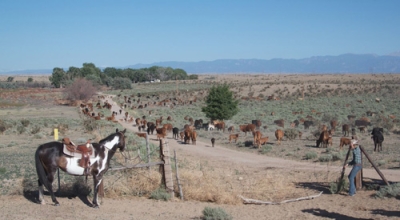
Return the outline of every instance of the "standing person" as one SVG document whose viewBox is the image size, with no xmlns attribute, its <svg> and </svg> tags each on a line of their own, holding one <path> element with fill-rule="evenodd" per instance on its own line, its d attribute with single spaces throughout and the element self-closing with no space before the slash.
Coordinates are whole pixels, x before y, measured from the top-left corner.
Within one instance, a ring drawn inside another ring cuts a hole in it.
<svg viewBox="0 0 400 220">
<path fill-rule="evenodd" d="M 358 140 L 352 139 L 350 145 L 353 154 L 353 158 L 352 161 L 345 165 L 346 168 L 349 165 L 353 165 L 353 167 L 348 177 L 349 179 L 350 186 L 349 187 L 349 196 L 354 196 L 355 192 L 356 194 L 356 189 L 355 185 L 354 180 L 358 172 L 362 169 L 361 158 L 361 151 L 358 144 Z"/>
</svg>

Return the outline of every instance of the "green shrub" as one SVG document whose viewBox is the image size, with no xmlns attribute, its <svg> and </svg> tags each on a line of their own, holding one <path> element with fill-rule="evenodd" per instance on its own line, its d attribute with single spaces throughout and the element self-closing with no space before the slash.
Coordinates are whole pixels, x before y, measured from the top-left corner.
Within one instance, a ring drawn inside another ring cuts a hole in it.
<svg viewBox="0 0 400 220">
<path fill-rule="evenodd" d="M 386 161 L 384 160 L 380 160 L 377 162 L 378 166 L 381 166 L 386 164 Z"/>
<path fill-rule="evenodd" d="M 39 126 L 35 125 L 32 129 L 31 127 L 31 134 L 34 134 L 32 135 L 39 133 L 41 129 Z"/>
<path fill-rule="evenodd" d="M 287 129 L 284 131 L 284 135 L 287 139 L 292 140 L 296 139 L 298 135 L 298 131 L 295 129 Z"/>
<path fill-rule="evenodd" d="M 339 183 L 339 181 L 335 182 L 331 182 L 330 185 L 330 192 L 333 194 L 339 193 L 343 191 L 347 188 L 349 187 L 349 182 L 345 179 L 347 178 L 343 178 Z"/>
<path fill-rule="evenodd" d="M 391 184 L 393 185 L 381 187 L 379 191 L 377 192 L 376 192 L 375 196 L 380 198 L 389 197 L 395 197 L 400 195 L 400 183 L 395 183 L 397 184 Z"/>
<path fill-rule="evenodd" d="M 339 153 L 333 153 L 332 156 L 332 161 L 339 161 L 344 160 L 344 158 L 343 153 L 342 155 L 339 151 Z"/>
<path fill-rule="evenodd" d="M 333 155 L 327 154 L 329 155 L 324 155 L 320 156 L 318 160 L 321 162 L 327 162 L 331 161 L 333 157 L 331 156 Z"/>
<path fill-rule="evenodd" d="M 202 213 L 203 213 L 203 218 L 201 219 L 208 220 L 229 220 L 233 219 L 231 215 L 227 214 L 225 210 L 221 208 L 218 207 L 218 208 L 205 207 Z"/>
<path fill-rule="evenodd" d="M 164 188 L 159 188 L 157 189 L 151 193 L 150 198 L 150 199 L 161 200 L 167 201 L 168 200 L 172 197 L 171 196 Z"/>
<path fill-rule="evenodd" d="M 17 129 L 18 133 L 21 134 L 25 132 L 26 130 L 27 129 L 23 126 L 18 126 Z"/>
<path fill-rule="evenodd" d="M 21 123 L 24 127 L 28 127 L 30 123 L 30 121 L 26 119 L 21 119 L 20 123 L 21 121 Z"/>
<path fill-rule="evenodd" d="M 261 150 L 261 154 L 265 154 L 271 151 L 272 150 L 272 146 L 270 145 L 264 145 L 266 146 L 262 146 Z"/>
<path fill-rule="evenodd" d="M 2 175 L 6 173 L 6 168 L 2 167 L 0 167 L 0 174 Z"/>
<path fill-rule="evenodd" d="M 317 153 L 313 151 L 309 152 L 307 152 L 305 156 L 305 159 L 309 160 L 310 159 L 314 159 L 318 157 Z"/>
</svg>

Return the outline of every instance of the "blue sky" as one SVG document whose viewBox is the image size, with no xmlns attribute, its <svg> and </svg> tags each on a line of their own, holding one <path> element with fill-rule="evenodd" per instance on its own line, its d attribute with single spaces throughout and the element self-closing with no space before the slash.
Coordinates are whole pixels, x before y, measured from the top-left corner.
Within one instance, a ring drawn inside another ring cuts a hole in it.
<svg viewBox="0 0 400 220">
<path fill-rule="evenodd" d="M 38 69 L 59 67 L 66 68 L 73 66 L 81 68 L 83 63 L 90 62 L 99 67 L 122 67 L 140 63 L 147 64 L 166 61 L 210 61 L 218 59 L 271 59 L 275 58 L 298 59 L 314 56 L 337 55 L 348 53 L 386 55 L 400 50 L 400 0 L 283 0 L 279 1 L 261 0 L 166 0 L 162 1 L 150 0 L 133 1 L 89 0 L 67 0 L 63 1 L 51 0 L 1 0 L 0 7 L 0 70 Z"/>
</svg>

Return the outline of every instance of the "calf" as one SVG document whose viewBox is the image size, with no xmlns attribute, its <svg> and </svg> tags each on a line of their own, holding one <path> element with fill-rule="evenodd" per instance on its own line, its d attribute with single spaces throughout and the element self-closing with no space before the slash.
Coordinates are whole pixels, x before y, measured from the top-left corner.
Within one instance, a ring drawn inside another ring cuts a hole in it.
<svg viewBox="0 0 400 220">
<path fill-rule="evenodd" d="M 282 140 L 283 140 L 284 135 L 284 131 L 280 129 L 277 129 L 275 132 L 275 136 L 279 145 L 280 145 Z"/>
<path fill-rule="evenodd" d="M 351 141 L 351 139 L 344 137 L 343 136 L 340 140 L 340 145 L 339 146 L 341 151 L 344 145 L 345 145 L 349 146 Z"/>
<path fill-rule="evenodd" d="M 267 143 L 269 138 L 270 137 L 261 137 L 258 141 L 257 145 L 258 143 L 258 149 L 262 148 L 261 147 L 261 145 L 263 145 Z"/>
<path fill-rule="evenodd" d="M 236 143 L 239 136 L 239 134 L 230 134 L 229 137 L 229 142 L 230 144 L 232 140 L 235 140 L 235 144 Z"/>
</svg>

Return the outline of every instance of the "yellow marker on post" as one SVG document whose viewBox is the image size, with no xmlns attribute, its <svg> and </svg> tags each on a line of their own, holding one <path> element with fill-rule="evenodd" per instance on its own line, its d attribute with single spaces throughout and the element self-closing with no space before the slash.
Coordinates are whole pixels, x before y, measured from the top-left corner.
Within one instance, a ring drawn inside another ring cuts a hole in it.
<svg viewBox="0 0 400 220">
<path fill-rule="evenodd" d="M 56 142 L 58 139 L 58 129 L 54 129 L 54 138 Z"/>
</svg>

